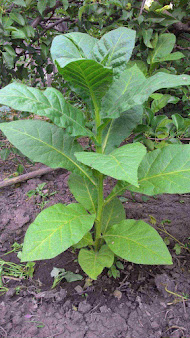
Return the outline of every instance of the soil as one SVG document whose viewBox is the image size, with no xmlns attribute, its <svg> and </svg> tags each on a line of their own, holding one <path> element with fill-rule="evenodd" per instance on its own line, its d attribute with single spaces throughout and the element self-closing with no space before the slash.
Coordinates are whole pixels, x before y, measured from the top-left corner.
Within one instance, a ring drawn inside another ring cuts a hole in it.
<svg viewBox="0 0 190 338">
<path fill-rule="evenodd" d="M 123 262 L 124 268 L 121 272 L 120 278 L 108 278 L 107 270 L 95 281 L 87 284 L 89 280 L 81 270 L 76 260 L 77 256 L 75 252 L 70 250 L 49 261 L 36 262 L 33 278 L 28 279 L 3 277 L 3 285 L 9 290 L 0 296 L 0 338 L 125 338 L 169 338 L 190 337 L 190 263 L 188 251 L 184 249 L 177 255 L 174 248 L 175 241 L 171 240 L 170 247 L 174 264 L 170 266 L 146 266 Z M 61 202 L 67 204 L 74 201 L 73 195 L 69 192 L 67 182 L 69 173 L 61 169 L 49 174 L 9 187 L 1 189 L 0 194 L 0 255 L 2 260 L 20 263 L 15 252 L 5 255 L 10 250 L 14 242 L 22 243 L 26 229 L 40 211 L 40 207 L 42 200 L 40 196 L 27 197 L 27 192 L 36 188 L 38 184 L 45 182 L 44 191 L 49 194 L 56 191 L 56 193 L 48 198 L 48 202 L 45 207 Z M 146 200 L 140 195 L 127 193 L 124 202 L 127 218 L 142 219 L 150 223 L 150 215 L 154 217 L 159 225 L 161 221 L 166 220 L 165 228 L 170 234 L 183 243 L 187 243 L 190 232 L 190 210 L 189 205 L 190 195 L 167 195 L 152 197 Z M 53 279 L 50 274 L 54 266 L 83 275 L 83 280 L 70 283 L 63 280 L 55 289 L 51 289 Z M 15 162 L 10 160 L 0 162 L 1 167 L 0 178 L 3 179 L 15 171 Z M 33 170 L 41 166 L 37 164 L 32 167 L 25 166 L 25 170 Z M 106 186 L 107 190 L 112 182 L 108 179 Z M 165 237 L 164 232 L 159 233 Z"/>
</svg>

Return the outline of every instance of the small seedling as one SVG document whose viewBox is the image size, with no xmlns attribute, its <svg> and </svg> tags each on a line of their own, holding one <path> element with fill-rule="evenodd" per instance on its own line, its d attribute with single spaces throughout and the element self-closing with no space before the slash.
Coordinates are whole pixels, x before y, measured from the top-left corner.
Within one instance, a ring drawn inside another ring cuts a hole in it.
<svg viewBox="0 0 190 338">
<path fill-rule="evenodd" d="M 44 188 L 46 184 L 45 182 L 42 183 L 37 185 L 36 189 L 28 191 L 27 194 L 27 195 L 30 199 L 33 196 L 40 196 L 42 201 L 39 203 L 38 204 L 38 205 L 42 211 L 43 210 L 45 206 L 49 201 L 45 199 L 47 199 L 52 196 L 56 194 L 57 192 L 55 191 L 51 193 L 49 193 L 48 189 L 44 190 Z"/>
<path fill-rule="evenodd" d="M 22 250 L 22 247 L 23 245 L 16 242 L 14 242 L 12 246 L 13 249 L 9 251 L 2 255 L 3 256 L 7 255 L 13 252 L 18 252 Z"/>
<path fill-rule="evenodd" d="M 55 278 L 54 279 L 53 286 L 52 284 L 52 289 L 56 287 L 61 281 L 61 280 L 65 279 L 66 281 L 70 283 L 71 282 L 82 280 L 83 278 L 84 277 L 79 274 L 76 274 L 70 271 L 66 271 L 66 270 L 62 268 L 56 268 L 55 266 L 51 272 L 51 277 Z"/>
<path fill-rule="evenodd" d="M 182 204 L 186 202 L 184 200 L 180 200 L 178 201 Z"/>
<path fill-rule="evenodd" d="M 115 258 L 115 262 L 114 263 L 108 271 L 108 275 L 109 277 L 113 277 L 115 279 L 120 277 L 120 271 L 118 270 L 123 270 L 124 268 L 124 266 L 122 262 L 116 259 Z"/>
</svg>

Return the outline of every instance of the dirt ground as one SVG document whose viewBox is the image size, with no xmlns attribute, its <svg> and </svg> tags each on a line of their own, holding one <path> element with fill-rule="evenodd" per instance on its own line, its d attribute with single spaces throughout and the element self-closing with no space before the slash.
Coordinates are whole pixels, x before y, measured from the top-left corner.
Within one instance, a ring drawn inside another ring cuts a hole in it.
<svg viewBox="0 0 190 338">
<path fill-rule="evenodd" d="M 33 279 L 3 279 L 3 283 L 8 289 L 7 293 L 0 296 L 0 338 L 125 338 L 170 338 L 190 337 L 190 255 L 187 250 L 183 250 L 177 255 L 173 249 L 175 242 L 171 240 L 170 247 L 174 262 L 173 266 L 145 266 L 124 262 L 124 268 L 119 279 L 108 278 L 106 269 L 100 277 L 90 285 L 84 287 L 86 277 L 78 265 L 74 251 L 70 250 L 53 259 L 36 263 Z M 0 194 L 0 258 L 9 261 L 19 263 L 16 253 L 2 256 L 11 249 L 11 245 L 15 242 L 22 243 L 26 229 L 40 211 L 40 204 L 42 200 L 39 196 L 28 198 L 26 194 L 29 190 L 34 190 L 38 184 L 45 182 L 45 191 L 49 193 L 57 191 L 54 195 L 50 196 L 45 207 L 60 202 L 67 204 L 75 200 L 68 189 L 67 182 L 69 174 L 62 169 L 20 184 L 1 189 Z M 167 231 L 183 243 L 187 243 L 190 235 L 190 210 L 189 205 L 190 195 L 166 195 L 149 198 L 146 202 L 140 195 L 126 193 L 124 202 L 127 218 L 142 219 L 150 223 L 150 215 L 156 218 L 159 225 L 162 220 L 170 220 L 165 226 Z M 85 278 L 81 281 L 69 283 L 62 281 L 55 289 L 51 289 L 53 279 L 50 274 L 54 266 L 81 274 Z M 10 172 L 14 172 L 14 164 L 10 161 L 0 161 L 0 176 L 1 180 L 10 175 Z M 39 167 L 39 163 L 34 166 L 26 170 L 33 170 Z"/>
</svg>

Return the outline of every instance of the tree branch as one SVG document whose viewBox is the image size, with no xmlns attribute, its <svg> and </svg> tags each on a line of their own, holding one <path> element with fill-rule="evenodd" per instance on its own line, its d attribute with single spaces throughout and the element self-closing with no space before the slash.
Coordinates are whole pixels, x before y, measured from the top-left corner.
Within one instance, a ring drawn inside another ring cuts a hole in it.
<svg viewBox="0 0 190 338">
<path fill-rule="evenodd" d="M 57 8 L 62 6 L 63 5 L 61 1 L 56 1 L 56 3 L 54 7 L 50 8 L 49 7 L 45 9 L 44 14 L 44 16 L 51 12 L 54 12 Z M 43 18 L 41 15 L 39 16 L 33 20 L 33 22 L 31 24 L 32 27 L 35 28 L 37 27 L 39 23 L 43 20 Z"/>
</svg>

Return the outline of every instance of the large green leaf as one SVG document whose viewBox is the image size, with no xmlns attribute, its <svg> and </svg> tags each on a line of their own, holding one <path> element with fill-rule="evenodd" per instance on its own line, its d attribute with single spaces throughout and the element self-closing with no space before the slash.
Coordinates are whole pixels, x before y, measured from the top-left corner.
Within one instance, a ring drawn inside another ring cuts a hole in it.
<svg viewBox="0 0 190 338">
<path fill-rule="evenodd" d="M 58 126 L 66 128 L 70 132 L 72 136 L 93 136 L 92 132 L 85 128 L 85 121 L 84 116 L 82 111 L 72 106 L 71 104 L 67 103 L 62 94 L 57 90 L 53 88 L 48 88 L 44 91 L 40 90 L 36 88 L 28 87 L 23 84 L 14 82 L 0 90 L 0 104 L 3 104 L 9 106 L 14 109 L 33 113 L 37 115 L 44 116 L 52 120 Z"/>
<path fill-rule="evenodd" d="M 172 264 L 172 259 L 170 254 L 164 242 L 155 229 L 148 224 L 143 221 L 137 221 L 132 219 L 128 219 L 114 225 L 104 234 L 104 238 L 109 247 L 115 254 L 124 259 L 131 262 L 138 264 L 149 264 L 153 265 L 160 264 Z"/>
<path fill-rule="evenodd" d="M 147 61 L 149 64 L 152 63 L 159 62 L 159 59 L 163 58 L 170 54 L 172 51 L 174 47 L 176 40 L 176 38 L 174 34 L 170 33 L 165 33 L 160 35 L 159 34 L 158 40 L 156 46 L 153 51 L 151 51 Z"/>
<path fill-rule="evenodd" d="M 108 91 L 104 97 L 102 101 L 101 108 L 101 114 L 102 118 L 116 118 L 120 116 L 124 112 L 134 106 L 136 106 L 139 104 L 132 101 L 133 97 L 138 93 L 137 89 L 146 79 L 144 75 L 137 66 L 136 64 L 130 68 L 128 68 L 124 71 L 120 75 L 119 79 L 114 79 Z"/>
<path fill-rule="evenodd" d="M 95 182 L 91 171 L 86 167 L 77 162 L 74 153 L 81 150 L 82 148 L 73 138 L 65 134 L 63 129 L 46 122 L 38 120 L 21 120 L 8 123 L 1 123 L 0 128 L 7 137 L 12 144 L 17 148 L 26 156 L 32 160 L 36 162 L 40 162 L 44 164 L 53 168 L 61 167 L 69 170 L 74 172 L 87 178 L 95 185 Z"/>
<path fill-rule="evenodd" d="M 75 153 L 76 158 L 81 162 L 93 168 L 106 175 L 113 177 L 113 178 L 123 180 L 129 182 L 134 185 L 138 186 L 137 170 L 142 159 L 146 153 L 146 148 L 140 143 L 134 143 L 132 144 L 128 144 L 121 147 L 115 150 L 108 155 L 91 152 L 87 152 Z"/>
<path fill-rule="evenodd" d="M 98 192 L 96 187 L 88 180 L 90 179 L 84 179 L 86 178 L 80 176 L 73 173 L 72 173 L 69 178 L 68 184 L 71 191 L 77 201 L 84 206 L 87 211 L 91 212 L 96 213 L 98 196 Z"/>
<path fill-rule="evenodd" d="M 70 33 L 56 36 L 53 40 L 51 50 L 51 54 L 54 61 L 56 60 L 61 68 L 63 68 L 69 63 L 78 59 L 92 59 L 92 51 L 95 44 L 98 40 L 88 34 L 84 33 L 76 32 L 72 32 L 74 33 Z"/>
<path fill-rule="evenodd" d="M 190 145 L 189 144 L 185 145 L 169 145 L 161 149 L 154 150 L 154 151 L 147 154 L 143 159 L 139 168 L 139 188 L 133 187 L 129 187 L 129 190 L 136 191 L 145 194 L 149 195 L 153 195 L 167 193 L 173 194 L 180 193 L 178 194 L 190 192 Z"/>
<path fill-rule="evenodd" d="M 22 261 L 30 261 L 35 260 L 48 259 L 52 258 L 56 256 L 81 240 L 84 235 L 92 228 L 94 221 L 96 215 L 89 215 L 85 209 L 79 204 L 70 204 L 68 205 L 58 204 L 48 208 L 44 210 L 39 214 L 35 220 L 29 227 L 27 231 L 25 236 L 22 254 Z"/>
<path fill-rule="evenodd" d="M 177 194 L 186 193 L 190 192 L 190 145 L 169 145 L 163 148 L 155 150 L 146 154 L 141 163 L 139 167 L 138 173 L 139 181 L 139 188 L 130 185 L 120 181 L 116 185 L 107 199 L 107 203 L 112 198 L 123 193 L 127 189 L 136 192 L 142 193 L 150 196 L 164 193 Z"/>
<path fill-rule="evenodd" d="M 117 224 L 121 221 L 125 219 L 125 210 L 122 204 L 119 199 L 115 198 L 110 201 L 110 202 L 106 204 L 103 210 L 102 217 L 102 228 L 101 232 L 104 233 L 106 232 L 108 228 L 115 224 Z"/>
<path fill-rule="evenodd" d="M 91 278 L 96 280 L 98 276 L 103 270 L 106 267 L 110 268 L 112 265 L 114 261 L 114 256 L 113 252 L 109 249 L 107 245 L 103 245 L 99 251 L 98 252 L 92 251 L 94 250 L 81 249 L 79 253 L 78 260 L 79 263 L 84 272 Z"/>
<path fill-rule="evenodd" d="M 105 34 L 103 36 L 95 45 L 93 49 L 93 55 L 96 61 L 108 67 L 112 67 L 116 74 L 121 72 L 125 69 L 126 65 L 130 58 L 135 44 L 135 38 L 136 32 L 133 30 L 124 27 L 120 27 Z"/>
<path fill-rule="evenodd" d="M 86 95 L 90 96 L 93 101 L 93 103 L 99 107 L 101 99 L 105 94 L 108 88 L 112 81 L 112 77 L 113 73 L 112 69 L 105 68 L 100 64 L 93 60 L 80 59 L 69 63 L 63 68 L 60 67 L 58 62 L 56 61 L 58 68 L 59 72 L 64 76 L 64 79 L 72 83 L 77 90 L 77 92 L 82 98 L 86 99 Z"/>
<path fill-rule="evenodd" d="M 103 118 L 115 118 L 120 116 L 122 112 L 126 111 L 134 106 L 141 105 L 147 100 L 152 93 L 160 89 L 164 88 L 168 88 L 175 87 L 183 85 L 190 85 L 190 76 L 185 74 L 183 75 L 172 75 L 167 73 L 159 72 L 152 76 L 146 79 L 144 75 L 136 65 L 123 71 L 119 78 L 119 79 L 114 80 L 108 91 L 104 97 L 102 101 L 101 110 L 101 114 Z"/>
<path fill-rule="evenodd" d="M 112 69 L 109 69 L 92 59 L 92 51 L 93 47 L 97 40 L 87 34 L 83 33 L 78 33 L 77 32 L 58 36 L 54 38 L 51 49 L 51 54 L 53 59 L 57 66 L 60 73 L 64 76 L 65 80 L 69 81 L 76 88 L 78 93 L 78 87 L 80 90 L 79 95 L 82 97 L 86 97 L 87 93 L 91 97 L 94 103 L 95 101 L 98 106 L 100 105 L 100 100 L 105 94 L 107 90 L 108 86 L 112 81 Z"/>
<path fill-rule="evenodd" d="M 132 131 L 137 125 L 140 121 L 142 117 L 143 111 L 143 107 L 141 106 L 137 106 L 130 109 L 126 112 L 122 113 L 120 117 L 116 119 L 111 120 L 104 130 L 103 129 L 102 143 L 103 153 L 108 154 L 120 145 L 121 142 L 130 135 Z"/>
</svg>

